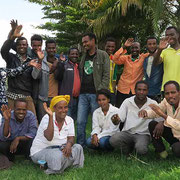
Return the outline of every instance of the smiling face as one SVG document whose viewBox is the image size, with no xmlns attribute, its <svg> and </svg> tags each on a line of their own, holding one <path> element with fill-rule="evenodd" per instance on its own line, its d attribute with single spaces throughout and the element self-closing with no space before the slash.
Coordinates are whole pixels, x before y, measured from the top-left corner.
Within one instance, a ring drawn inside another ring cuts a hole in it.
<svg viewBox="0 0 180 180">
<path fill-rule="evenodd" d="M 14 112 L 15 117 L 17 121 L 22 122 L 23 122 L 24 119 L 26 115 L 27 111 L 27 103 L 25 102 L 21 102 L 19 101 L 15 103 Z"/>
<path fill-rule="evenodd" d="M 19 40 L 16 47 L 17 51 L 18 54 L 23 55 L 27 53 L 27 51 L 28 45 L 27 40 Z"/>
<path fill-rule="evenodd" d="M 68 57 L 71 62 L 76 63 L 78 62 L 79 55 L 79 51 L 76 49 L 71 49 L 69 53 Z"/>
<path fill-rule="evenodd" d="M 94 47 L 95 47 L 95 40 L 93 37 L 91 40 L 89 36 L 84 36 L 82 39 L 82 44 L 85 50 L 88 51 Z"/>
<path fill-rule="evenodd" d="M 141 101 L 144 101 L 146 99 L 148 92 L 148 88 L 146 84 L 142 83 L 138 84 L 135 90 L 136 96 L 137 99 Z"/>
<path fill-rule="evenodd" d="M 66 116 L 68 111 L 68 105 L 66 101 L 61 101 L 57 103 L 54 107 L 54 111 L 56 115 L 57 119 L 65 119 Z"/>
<path fill-rule="evenodd" d="M 134 42 L 133 44 L 132 42 L 131 51 L 132 57 L 135 58 L 139 56 L 140 50 L 140 43 L 136 42 Z"/>
<path fill-rule="evenodd" d="M 116 46 L 116 43 L 113 41 L 107 41 L 105 46 L 105 50 L 108 54 L 109 55 L 113 54 L 115 50 Z"/>
<path fill-rule="evenodd" d="M 56 53 L 56 44 L 54 43 L 48 43 L 46 47 L 47 55 L 50 57 L 54 57 Z"/>
<path fill-rule="evenodd" d="M 174 84 L 169 84 L 165 86 L 164 91 L 165 97 L 167 101 L 170 105 L 172 105 L 176 107 L 178 107 L 180 98 L 180 92 L 179 92 Z"/>
<path fill-rule="evenodd" d="M 174 46 L 178 41 L 179 37 L 179 35 L 174 28 L 173 28 L 166 30 L 165 35 L 165 36 L 169 38 L 169 42 L 170 46 Z"/>
<path fill-rule="evenodd" d="M 110 99 L 109 99 L 103 94 L 99 94 L 97 98 L 97 101 L 99 105 L 102 109 L 103 110 L 107 110 L 109 106 Z"/>
<path fill-rule="evenodd" d="M 148 39 L 147 41 L 147 45 L 146 45 L 149 52 L 150 53 L 154 53 L 156 51 L 157 47 L 157 40 L 155 39 Z"/>
</svg>

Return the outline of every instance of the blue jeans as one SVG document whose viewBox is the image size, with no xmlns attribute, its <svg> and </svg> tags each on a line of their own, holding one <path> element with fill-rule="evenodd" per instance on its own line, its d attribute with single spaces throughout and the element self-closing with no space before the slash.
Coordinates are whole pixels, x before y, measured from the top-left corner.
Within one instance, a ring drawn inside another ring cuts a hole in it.
<svg viewBox="0 0 180 180">
<path fill-rule="evenodd" d="M 80 94 L 79 97 L 78 109 L 77 120 L 77 143 L 83 146 L 85 146 L 86 138 L 86 126 L 88 119 L 89 112 L 91 112 L 92 115 L 95 109 L 96 110 L 98 107 L 98 105 L 96 101 L 96 94 Z"/>
<path fill-rule="evenodd" d="M 95 149 L 109 150 L 113 150 L 113 147 L 110 145 L 109 140 L 111 136 L 105 136 L 99 139 L 99 146 L 97 147 L 91 144 L 91 137 L 90 137 L 86 140 L 86 144 L 88 148 Z"/>
<path fill-rule="evenodd" d="M 72 102 L 70 103 L 69 103 L 68 107 L 68 111 L 67 115 L 70 116 L 75 122 L 77 120 L 77 116 L 78 104 L 78 98 L 73 98 Z"/>
</svg>

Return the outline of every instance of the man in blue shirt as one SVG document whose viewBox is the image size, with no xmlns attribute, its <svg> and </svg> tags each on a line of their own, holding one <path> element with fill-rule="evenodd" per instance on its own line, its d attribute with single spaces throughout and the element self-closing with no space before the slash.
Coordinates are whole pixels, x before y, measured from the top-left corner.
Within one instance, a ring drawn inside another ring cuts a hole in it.
<svg viewBox="0 0 180 180">
<path fill-rule="evenodd" d="M 3 117 L 2 118 L 2 122 L 0 128 L 0 153 L 5 154 L 3 155 L 7 156 L 10 161 L 13 161 L 16 154 L 24 154 L 27 159 L 29 156 L 30 150 L 31 144 L 32 146 L 32 141 L 36 134 L 37 130 L 37 120 L 35 116 L 32 112 L 27 110 L 27 104 L 26 100 L 22 99 L 16 99 L 14 105 L 15 108 L 13 112 L 9 109 L 7 105 L 3 105 L 1 110 L 2 110 Z"/>
<path fill-rule="evenodd" d="M 160 102 L 161 93 L 161 89 L 163 73 L 163 64 L 156 65 L 156 67 L 153 63 L 154 59 L 154 56 L 153 56 L 157 49 L 157 39 L 154 37 L 149 37 L 147 40 L 147 48 L 149 52 L 149 56 L 146 58 L 145 58 L 143 66 L 144 68 L 144 72 L 145 80 L 148 84 L 149 88 L 148 97 L 149 97 L 157 101 L 158 102 Z"/>
</svg>

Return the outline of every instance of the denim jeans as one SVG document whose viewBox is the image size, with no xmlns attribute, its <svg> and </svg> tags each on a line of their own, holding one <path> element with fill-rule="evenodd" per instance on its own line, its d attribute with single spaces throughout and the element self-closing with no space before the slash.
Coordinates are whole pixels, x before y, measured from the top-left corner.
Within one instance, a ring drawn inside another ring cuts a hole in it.
<svg viewBox="0 0 180 180">
<path fill-rule="evenodd" d="M 77 120 L 77 143 L 83 145 L 81 146 L 85 146 L 86 138 L 86 126 L 88 119 L 89 112 L 91 112 L 92 115 L 95 109 L 96 110 L 98 107 L 98 105 L 96 101 L 96 94 L 80 94 L 79 97 L 78 109 Z"/>
<path fill-rule="evenodd" d="M 86 140 L 86 144 L 88 148 L 95 149 L 109 150 L 113 150 L 113 147 L 110 145 L 109 140 L 111 136 L 105 136 L 99 139 L 99 146 L 97 147 L 91 144 L 91 137 L 90 137 Z"/>
<path fill-rule="evenodd" d="M 75 122 L 77 120 L 77 116 L 78 104 L 78 98 L 74 98 L 73 96 L 73 99 L 71 103 L 69 103 L 68 107 L 68 111 L 67 115 L 70 116 Z"/>
</svg>

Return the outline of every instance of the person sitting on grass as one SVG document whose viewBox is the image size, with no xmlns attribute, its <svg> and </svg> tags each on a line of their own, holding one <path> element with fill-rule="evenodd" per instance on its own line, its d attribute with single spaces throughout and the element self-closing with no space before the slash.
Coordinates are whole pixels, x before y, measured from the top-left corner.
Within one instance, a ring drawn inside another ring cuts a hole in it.
<svg viewBox="0 0 180 180">
<path fill-rule="evenodd" d="M 139 116 L 145 118 L 147 118 L 162 117 L 164 120 L 160 122 L 152 121 L 149 124 L 149 130 L 152 138 L 152 142 L 156 152 L 159 153 L 160 157 L 164 159 L 168 156 L 168 154 L 163 143 L 162 138 L 163 137 L 171 146 L 173 152 L 175 156 L 180 157 L 180 88 L 179 84 L 175 81 L 169 81 L 164 84 L 164 93 L 165 97 L 159 105 L 153 104 L 148 105 L 150 106 L 152 110 L 142 110 L 139 112 Z"/>
<path fill-rule="evenodd" d="M 117 114 L 119 109 L 113 106 L 109 103 L 110 101 L 110 95 L 111 97 L 110 91 L 105 89 L 102 89 L 97 91 L 97 101 L 100 107 L 94 111 L 92 119 L 92 128 L 91 137 L 88 138 L 86 142 L 87 147 L 90 148 L 94 149 L 111 150 L 113 149 L 109 142 L 110 137 L 118 131 L 119 131 L 119 125 L 114 125 L 111 120 L 111 117 L 115 114 Z"/>
<path fill-rule="evenodd" d="M 115 115 L 112 118 L 112 122 L 116 125 L 120 123 L 120 122 L 124 122 L 124 126 L 122 130 L 122 131 L 115 133 L 110 139 L 110 144 L 115 148 L 120 149 L 122 153 L 128 156 L 135 149 L 136 153 L 140 155 L 145 155 L 148 151 L 148 146 L 150 142 L 150 134 L 148 130 L 148 123 L 152 120 L 142 120 L 144 119 L 138 117 L 138 112 L 143 109 L 145 108 L 149 108 L 149 104 L 158 104 L 153 100 L 147 97 L 148 91 L 148 86 L 147 82 L 143 81 L 138 81 L 135 86 L 135 91 L 136 95 L 125 100 L 119 110 L 119 115 L 121 116 Z"/>
<path fill-rule="evenodd" d="M 24 99 L 16 99 L 15 102 L 14 107 L 15 107 L 13 111 L 6 105 L 2 105 L 2 115 L 3 113 L 2 122 L 0 128 L 0 153 L 8 157 L 9 161 L 13 161 L 15 157 L 15 155 L 20 154 L 24 154 L 27 159 L 29 158 L 30 150 L 30 148 L 32 144 L 33 138 L 35 137 L 37 130 L 37 120 L 35 116 L 32 112 L 27 110 L 27 101 Z"/>
<path fill-rule="evenodd" d="M 74 128 L 74 123 L 71 117 L 67 116 L 68 108 L 68 104 L 70 99 L 70 95 L 59 95 L 61 96 L 56 96 L 52 99 L 50 104 L 50 108 L 48 108 L 46 103 L 43 104 L 44 108 L 47 113 L 42 119 L 38 129 L 37 134 L 33 142 L 31 149 L 31 157 L 34 163 L 37 163 L 41 161 L 46 161 L 47 168 L 45 171 L 46 174 L 51 174 L 62 173 L 66 168 L 70 166 L 79 167 L 83 167 L 84 161 L 84 157 L 83 150 L 82 146 L 78 144 L 74 144 L 74 135 L 75 137 Z"/>
</svg>

